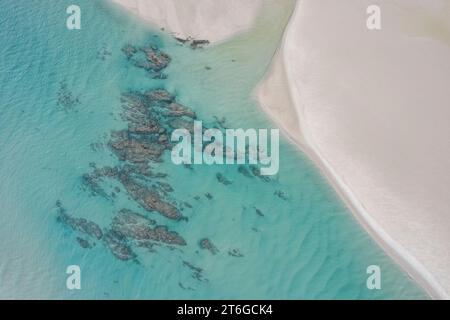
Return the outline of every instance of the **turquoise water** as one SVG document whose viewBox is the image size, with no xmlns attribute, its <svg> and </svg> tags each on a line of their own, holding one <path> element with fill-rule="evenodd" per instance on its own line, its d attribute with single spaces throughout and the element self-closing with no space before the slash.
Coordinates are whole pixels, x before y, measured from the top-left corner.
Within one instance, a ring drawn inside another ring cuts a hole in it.
<svg viewBox="0 0 450 320">
<path fill-rule="evenodd" d="M 267 69 L 293 5 L 292 1 L 270 1 L 252 30 L 217 46 L 196 50 L 178 44 L 166 33 L 149 28 L 102 1 L 77 0 L 82 12 L 82 30 L 67 31 L 65 9 L 72 1 L 2 0 L 0 14 L 0 203 L 0 298 L 170 298 L 273 298 L 413 299 L 426 297 L 425 293 L 394 264 L 360 227 L 335 193 L 306 157 L 284 140 L 280 143 L 280 173 L 268 182 L 239 173 L 237 166 L 196 166 L 192 170 L 172 165 L 166 152 L 161 163 L 151 163 L 156 171 L 168 174 L 164 181 L 173 186 L 169 199 L 179 207 L 186 220 L 172 221 L 142 208 L 122 190 L 115 198 L 93 195 L 83 184 L 82 175 L 92 172 L 92 167 L 115 166 L 121 163 L 108 146 L 112 131 L 126 128 L 120 99 L 123 92 L 163 88 L 176 95 L 177 101 L 195 110 L 199 119 L 213 124 L 216 118 L 226 118 L 226 126 L 232 128 L 270 128 L 271 124 L 252 98 L 252 91 Z M 89 249 L 81 248 L 76 239 L 81 233 L 58 221 L 57 200 L 71 216 L 87 218 L 106 230 L 120 209 L 127 208 L 148 216 L 182 236 L 188 245 L 180 247 L 159 245 L 153 251 L 133 247 L 137 259 L 125 261 L 116 258 L 102 241 L 88 240 L 96 245 Z M 168 79 L 152 79 L 145 71 L 130 64 L 121 50 L 125 44 L 144 45 L 152 43 L 171 56 L 172 61 L 164 73 Z M 82 289 L 71 291 L 66 288 L 67 265 L 79 265 L 82 272 Z M 382 272 L 382 290 L 368 290 L 366 286 L 368 265 L 380 265 Z M 200 248 L 199 241 L 209 238 L 219 251 L 215 254 Z M 217 172 L 226 177 L 232 185 L 218 183 Z"/>
</svg>

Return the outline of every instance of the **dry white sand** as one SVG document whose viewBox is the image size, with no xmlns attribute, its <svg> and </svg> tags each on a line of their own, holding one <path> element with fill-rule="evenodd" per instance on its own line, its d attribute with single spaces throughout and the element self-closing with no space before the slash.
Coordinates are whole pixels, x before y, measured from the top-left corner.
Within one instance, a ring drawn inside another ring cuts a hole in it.
<svg viewBox="0 0 450 320">
<path fill-rule="evenodd" d="M 265 80 L 258 89 L 257 94 L 263 108 L 294 142 L 302 148 L 319 166 L 365 228 L 399 264 L 435 298 L 447 298 L 450 291 L 450 172 L 450 89 L 450 14 L 448 0 L 299 0 L 281 45 Z M 154 25 L 171 31 L 181 37 L 192 37 L 218 42 L 250 27 L 264 0 L 112 0 Z M 380 4 L 382 11 L 382 31 L 368 31 L 365 26 L 367 5 Z"/>
<path fill-rule="evenodd" d="M 428 1 L 410 0 L 303 0 L 298 3 L 272 67 L 257 93 L 263 107 L 286 132 L 292 140 L 301 146 L 321 168 L 368 231 L 398 263 L 435 298 L 447 298 L 450 290 L 450 86 L 450 3 L 445 0 Z M 382 31 L 369 31 L 366 27 L 366 7 L 377 3 L 382 9 Z M 286 103 L 286 90 L 279 90 L 284 83 L 289 87 L 292 104 Z"/>
<path fill-rule="evenodd" d="M 148 22 L 160 28 L 164 28 L 169 31 L 173 32 L 175 36 L 186 38 L 190 36 L 196 39 L 208 40 L 212 42 L 220 42 L 234 35 L 251 27 L 258 12 L 262 4 L 266 0 L 111 0 L 114 2 L 126 8 L 131 12 Z"/>
</svg>

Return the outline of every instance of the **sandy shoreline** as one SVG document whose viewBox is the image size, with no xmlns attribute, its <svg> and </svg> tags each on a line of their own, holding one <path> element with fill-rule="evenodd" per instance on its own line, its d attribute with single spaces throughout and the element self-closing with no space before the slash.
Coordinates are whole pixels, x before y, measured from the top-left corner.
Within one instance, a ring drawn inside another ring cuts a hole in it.
<svg viewBox="0 0 450 320">
<path fill-rule="evenodd" d="M 434 43 L 450 42 L 443 28 L 435 23 L 431 14 L 424 21 L 418 6 L 409 5 L 407 0 L 396 0 L 389 6 L 385 0 L 377 0 L 395 14 L 386 16 L 387 27 L 390 32 L 387 37 L 366 34 L 365 25 L 361 26 L 355 23 L 365 23 L 365 9 L 372 1 L 348 1 L 339 5 L 330 0 L 316 1 L 303 0 L 298 2 L 273 63 L 265 79 L 256 91 L 256 95 L 263 109 L 297 146 L 303 150 L 319 167 L 362 225 L 384 250 L 434 298 L 449 299 L 450 279 L 447 273 L 450 262 L 450 234 L 449 202 L 444 192 L 450 188 L 450 179 L 445 161 L 437 166 L 434 161 L 450 153 L 441 136 L 450 133 L 439 120 L 433 129 L 433 119 L 448 119 L 448 112 L 443 108 L 435 108 L 426 126 L 414 127 L 425 117 L 416 101 L 438 106 L 447 101 L 444 87 L 435 94 L 434 86 L 423 84 L 416 79 L 425 76 L 434 79 L 425 65 L 418 60 L 404 59 L 411 54 L 401 46 L 412 46 L 411 50 L 419 50 L 437 45 L 436 53 L 426 58 L 444 63 L 442 74 L 438 73 L 436 82 L 450 83 L 444 72 L 450 66 L 441 60 L 446 56 L 446 48 Z M 184 0 L 182 4 L 174 0 L 111 0 L 158 27 L 164 27 L 181 37 L 191 36 L 216 42 L 222 41 L 250 27 L 264 0 L 247 0 L 244 8 L 238 4 L 242 0 L 221 2 L 220 6 L 213 0 Z M 422 156 L 424 142 L 433 137 L 442 153 L 427 148 L 430 159 Z M 397 48 L 401 53 L 398 57 L 388 49 L 403 40 Z M 423 171 L 423 175 L 410 174 L 417 166 Z M 416 161 L 405 165 L 404 156 Z M 433 168 L 432 177 L 425 176 L 429 168 Z M 442 192 L 432 197 L 430 189 Z M 417 146 L 410 145 L 410 140 L 418 140 Z M 405 111 L 412 115 L 405 121 Z M 418 69 L 417 75 L 408 69 Z M 411 19 L 419 22 L 415 24 L 410 23 Z M 402 155 L 395 157 L 396 150 Z M 400 82 L 405 76 L 408 81 Z"/>
<path fill-rule="evenodd" d="M 378 244 L 382 247 L 384 251 L 396 261 L 402 268 L 406 272 L 434 299 L 449 299 L 448 294 L 422 264 L 419 263 L 406 249 L 402 247 L 386 233 L 368 213 L 364 207 L 349 188 L 339 177 L 327 161 L 312 144 L 306 141 L 304 136 L 298 133 L 299 127 L 286 125 L 278 115 L 274 114 L 270 107 L 266 103 L 266 97 L 262 98 L 260 92 L 258 92 L 258 98 L 262 109 L 268 114 L 289 140 L 306 154 L 316 165 L 351 211 L 355 217 L 363 227 Z M 274 60 L 274 64 L 277 64 L 279 69 L 283 63 L 280 53 Z M 271 80 L 266 80 L 258 90 L 268 85 Z M 302 116 L 296 114 L 290 113 L 291 116 Z M 274 76 L 273 69 L 269 77 Z M 289 85 L 287 81 L 285 85 Z M 281 72 L 279 70 L 274 72 Z"/>
<path fill-rule="evenodd" d="M 390 212 L 375 211 L 376 206 L 369 206 L 380 199 L 367 197 L 363 203 L 347 182 L 358 174 L 342 171 L 342 165 L 332 164 L 320 149 L 330 147 L 325 143 L 317 143 L 314 139 L 320 132 L 312 130 L 308 119 L 315 110 L 306 112 L 303 92 L 308 82 L 300 83 L 301 73 L 305 72 L 310 76 L 314 71 L 295 64 L 302 52 L 302 48 L 297 44 L 295 39 L 305 39 L 298 30 L 303 30 L 310 24 L 298 22 L 304 19 L 303 3 L 299 2 L 284 35 L 282 43 L 274 59 L 273 64 L 261 86 L 257 90 L 256 94 L 264 111 L 269 114 L 275 123 L 282 128 L 291 141 L 304 151 L 315 162 L 349 207 L 357 219 L 369 233 L 398 264 L 420 285 L 435 299 L 449 299 L 447 289 L 449 285 L 445 266 L 448 266 L 449 258 L 444 252 L 448 250 L 449 236 L 428 233 L 432 244 L 421 251 L 415 251 L 413 246 L 404 239 L 415 231 L 420 231 L 426 227 L 421 225 L 411 230 L 402 230 L 404 226 L 417 217 L 409 214 L 407 207 L 396 208 L 403 210 L 405 214 L 397 218 L 398 225 L 394 232 L 389 232 L 377 221 L 380 216 L 390 214 Z M 286 92 L 277 90 L 283 86 L 283 82 L 289 89 L 290 98 L 292 105 L 278 103 L 274 105 L 274 101 L 284 101 Z M 349 163 L 354 155 L 350 153 L 342 155 Z M 361 119 L 355 116 L 348 115 L 351 121 L 358 123 Z M 441 255 L 436 254 L 435 249 L 440 246 L 433 244 L 441 244 Z M 369 191 L 378 192 L 383 186 L 379 184 L 377 189 Z M 296 124 L 291 120 L 285 121 L 294 118 L 299 119 Z M 434 222 L 429 220 L 427 226 L 433 226 Z M 431 259 L 435 262 L 425 266 Z M 392 119 L 400 123 L 402 119 Z M 328 3 L 329 7 L 333 7 L 332 3 Z M 438 282 L 436 275 L 441 277 Z M 327 37 L 322 32 L 321 37 Z M 319 130 L 326 130 L 324 126 Z M 361 133 L 355 130 L 354 134 Z M 435 184 L 436 188 L 442 187 Z M 445 222 L 446 216 L 442 216 Z"/>
<path fill-rule="evenodd" d="M 109 0 L 118 5 L 120 5 L 141 19 L 159 28 L 163 28 L 167 30 L 177 37 L 184 38 L 192 37 L 199 40 L 208 40 L 214 43 L 223 41 L 241 31 L 245 31 L 251 27 L 264 1 L 265 0 L 229 0 L 225 1 L 203 0 Z"/>
</svg>

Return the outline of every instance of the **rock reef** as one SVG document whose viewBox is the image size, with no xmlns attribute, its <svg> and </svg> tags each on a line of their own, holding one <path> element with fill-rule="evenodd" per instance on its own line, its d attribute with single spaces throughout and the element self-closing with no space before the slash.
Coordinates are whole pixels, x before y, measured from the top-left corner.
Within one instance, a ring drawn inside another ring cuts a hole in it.
<svg viewBox="0 0 450 320">
<path fill-rule="evenodd" d="M 153 241 L 173 245 L 185 246 L 186 242 L 178 233 L 171 231 L 170 232 L 166 226 L 154 226 L 155 221 L 141 215 L 128 210 L 122 210 L 114 219 L 112 225 L 112 230 L 130 239 L 141 242 L 144 241 Z"/>
<path fill-rule="evenodd" d="M 218 249 L 216 247 L 212 242 L 210 239 L 206 238 L 200 240 L 199 245 L 201 249 L 207 250 L 213 254 L 214 255 L 218 253 Z"/>
<path fill-rule="evenodd" d="M 169 64 L 171 60 L 170 56 L 164 52 L 160 51 L 157 46 L 153 45 L 138 48 L 130 44 L 126 44 L 122 49 L 122 51 L 125 55 L 128 60 L 132 62 L 134 66 L 143 69 L 149 73 L 152 78 L 165 78 L 161 71 L 166 68 Z"/>
<path fill-rule="evenodd" d="M 84 218 L 77 218 L 69 215 L 63 207 L 59 200 L 56 205 L 58 210 L 58 221 L 70 227 L 74 230 L 76 230 L 95 238 L 99 240 L 103 237 L 103 233 L 100 227 L 95 223 Z"/>
<path fill-rule="evenodd" d="M 67 84 L 65 81 L 61 81 L 63 82 L 60 82 L 60 87 L 58 92 L 57 105 L 58 106 L 67 112 L 72 110 L 76 106 L 80 104 L 80 102 L 79 97 L 74 95 L 69 89 Z"/>
<path fill-rule="evenodd" d="M 138 203 L 145 209 L 149 211 L 155 211 L 170 219 L 179 220 L 183 218 L 181 214 L 177 208 L 173 205 L 163 200 L 159 194 L 155 190 L 150 190 L 136 182 L 129 176 L 124 174 L 120 174 L 119 179 L 122 183 L 129 195 Z"/>
<path fill-rule="evenodd" d="M 90 171 L 81 176 L 82 186 L 94 196 L 102 198 L 118 206 L 110 221 L 103 227 L 90 220 L 69 215 L 58 200 L 58 220 L 76 233 L 76 240 L 82 248 L 89 249 L 99 243 L 105 247 L 119 260 L 139 262 L 139 255 L 146 249 L 151 252 L 164 249 L 182 249 L 189 245 L 184 237 L 176 231 L 181 223 L 187 223 L 186 215 L 194 213 L 197 205 L 211 205 L 215 201 L 201 201 L 214 199 L 212 192 L 203 193 L 202 197 L 189 195 L 191 199 L 197 200 L 195 204 L 191 205 L 177 193 L 176 186 L 172 187 L 167 174 L 156 172 L 172 149 L 174 144 L 169 140 L 173 131 L 180 128 L 184 128 L 192 132 L 197 115 L 194 110 L 178 101 L 177 96 L 164 88 L 162 80 L 166 77 L 163 73 L 171 61 L 171 57 L 155 45 L 149 45 L 141 47 L 128 44 L 121 48 L 129 66 L 145 70 L 161 86 L 148 90 L 129 90 L 120 94 L 121 110 L 120 117 L 125 123 L 122 129 L 113 131 L 100 143 L 92 143 L 93 152 L 109 152 L 114 160 L 112 165 L 90 164 Z M 267 177 L 260 175 L 258 166 L 240 165 L 237 172 L 248 178 L 247 182 L 270 181 Z M 79 102 L 63 85 L 60 96 L 61 105 L 69 108 Z M 181 259 L 183 266 L 191 270 L 193 279 L 204 281 L 203 270 L 190 262 Z M 202 238 L 196 245 L 214 255 L 221 253 L 209 238 Z M 227 186 L 240 183 L 240 179 L 230 180 L 222 172 L 217 172 L 215 176 L 217 183 Z M 180 43 L 188 44 L 194 50 L 209 44 L 207 40 L 179 39 Z M 216 121 L 204 126 L 204 130 L 214 127 L 225 131 L 225 118 L 214 117 Z M 131 208 L 123 208 L 121 199 L 126 198 L 132 202 Z M 229 256 L 239 257 L 243 256 L 237 248 L 228 252 Z M 194 173 L 192 165 L 185 165 L 184 167 Z M 256 214 L 263 216 L 263 212 L 255 207 Z"/>
</svg>

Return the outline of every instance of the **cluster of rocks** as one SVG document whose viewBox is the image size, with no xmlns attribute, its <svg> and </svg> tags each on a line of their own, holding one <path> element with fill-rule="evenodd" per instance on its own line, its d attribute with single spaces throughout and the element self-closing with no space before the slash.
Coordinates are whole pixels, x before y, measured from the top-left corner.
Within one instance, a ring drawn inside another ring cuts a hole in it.
<svg viewBox="0 0 450 320">
<path fill-rule="evenodd" d="M 247 177 L 251 178 L 252 176 L 252 175 L 249 170 L 248 170 L 246 166 L 242 165 L 241 164 L 238 168 L 238 172 Z"/>
<path fill-rule="evenodd" d="M 105 233 L 104 240 L 105 243 L 110 250 L 113 255 L 117 258 L 124 261 L 131 260 L 135 260 L 137 256 L 131 248 L 131 247 L 128 243 L 127 238 L 122 234 L 111 229 Z"/>
<path fill-rule="evenodd" d="M 82 175 L 83 185 L 90 190 L 92 194 L 113 201 L 116 196 L 126 195 L 144 210 L 145 214 L 138 213 L 128 209 L 121 209 L 106 228 L 102 228 L 92 221 L 82 218 L 77 218 L 68 214 L 58 201 L 58 220 L 79 234 L 76 239 L 82 248 L 91 248 L 97 240 L 104 244 L 117 259 L 139 261 L 134 249 L 138 247 L 151 250 L 158 245 L 164 245 L 171 248 L 187 246 L 187 242 L 181 235 L 150 218 L 147 214 L 159 214 L 161 218 L 174 222 L 187 219 L 180 212 L 185 208 L 193 208 L 188 202 L 173 198 L 175 193 L 172 187 L 166 180 L 167 174 L 153 172 L 154 166 L 163 161 L 164 155 L 172 149 L 173 143 L 169 140 L 174 129 L 184 128 L 192 132 L 196 113 L 190 108 L 179 103 L 174 95 L 164 89 L 154 89 L 146 91 L 128 91 L 121 95 L 122 111 L 121 117 L 127 124 L 125 129 L 112 132 L 109 140 L 98 149 L 108 148 L 119 161 L 118 165 L 99 167 L 91 163 L 92 172 Z M 139 47 L 127 45 L 121 49 L 132 65 L 145 70 L 154 78 L 164 78 L 163 71 L 169 64 L 172 58 L 155 46 Z M 268 183 L 268 178 L 261 175 L 257 166 L 239 165 L 238 172 L 247 177 L 256 177 Z M 210 239 L 204 238 L 199 241 L 200 248 L 216 255 L 219 251 Z M 61 96 L 62 104 L 69 106 L 79 101 L 63 86 Z M 184 260 L 183 265 L 191 270 L 194 278 L 200 281 L 204 281 L 202 269 Z M 178 39 L 182 43 L 189 44 L 194 50 L 210 43 L 206 40 Z M 220 184 L 229 185 L 234 183 L 218 172 L 215 177 Z M 216 119 L 214 127 L 225 129 L 225 119 Z M 238 249 L 232 249 L 227 254 L 237 257 L 243 256 Z M 213 200 L 213 195 L 209 191 L 203 195 L 209 200 Z M 255 208 L 257 215 L 264 216 L 260 210 Z M 200 201 L 200 195 L 193 198 Z M 204 125 L 203 130 L 209 129 Z M 193 167 L 186 165 L 189 170 Z"/>
<path fill-rule="evenodd" d="M 118 172 L 118 168 L 106 167 L 98 169 L 93 165 L 94 169 L 93 172 L 84 174 L 82 177 L 82 181 L 84 185 L 90 190 L 92 195 L 97 195 L 101 196 L 106 199 L 109 199 L 110 197 L 103 188 L 102 184 L 105 177 L 113 178 L 117 176 Z"/>
<path fill-rule="evenodd" d="M 168 193 L 173 192 L 174 190 L 170 184 L 166 182 L 158 181 L 157 184 L 163 192 L 167 194 Z"/>
<path fill-rule="evenodd" d="M 228 180 L 223 174 L 219 173 L 217 173 L 216 176 L 217 180 L 221 183 L 225 185 L 229 185 L 232 184 L 232 181 Z"/>
<path fill-rule="evenodd" d="M 60 82 L 60 87 L 58 91 L 57 106 L 67 111 L 69 111 L 73 109 L 76 105 L 80 104 L 80 102 L 79 98 L 72 93 L 68 88 L 67 83 L 63 81 L 64 82 Z"/>
<path fill-rule="evenodd" d="M 103 61 L 105 61 L 108 57 L 112 55 L 112 53 L 105 44 L 104 44 L 101 49 L 97 52 L 97 58 Z"/>
<path fill-rule="evenodd" d="M 267 176 L 261 175 L 260 169 L 258 166 L 254 165 L 244 166 L 246 165 L 240 165 L 238 168 L 238 172 L 243 175 L 249 178 L 256 177 L 263 181 L 264 182 L 269 182 L 272 180 Z"/>
<path fill-rule="evenodd" d="M 163 153 L 171 148 L 170 135 L 173 130 L 184 127 L 189 128 L 193 128 L 193 123 L 196 116 L 195 112 L 188 108 L 176 102 L 175 97 L 165 90 L 160 89 L 143 92 L 129 92 L 122 95 L 123 110 L 122 117 L 128 124 L 128 129 L 113 133 L 113 138 L 110 143 L 111 148 L 120 160 L 137 163 L 152 161 L 160 161 Z"/>
<path fill-rule="evenodd" d="M 158 213 L 168 219 L 177 221 L 184 219 L 175 202 L 171 200 L 168 194 L 174 190 L 165 180 L 166 175 L 154 173 L 149 165 L 161 162 L 164 152 L 171 149 L 170 134 L 180 122 L 191 125 L 196 116 L 194 111 L 178 103 L 173 95 L 162 89 L 141 92 L 130 91 L 122 94 L 121 100 L 123 109 L 122 118 L 128 124 L 126 129 L 112 132 L 110 141 L 106 145 L 121 163 L 114 167 L 109 166 L 99 167 L 91 163 L 92 172 L 84 174 L 82 178 L 84 184 L 93 194 L 112 199 L 105 189 L 106 182 L 113 180 L 122 187 L 114 187 L 114 193 L 119 193 L 121 188 L 125 191 L 128 196 L 149 213 Z M 123 208 L 113 219 L 109 228 L 103 231 L 102 241 L 111 251 L 115 257 L 121 260 L 136 260 L 138 256 L 132 251 L 133 246 L 151 249 L 158 244 L 163 244 L 171 246 L 185 246 L 186 242 L 182 236 L 163 225 L 156 225 L 156 221 L 146 216 Z M 159 74 L 166 68 L 170 61 L 170 57 L 155 47 L 137 48 L 131 45 L 126 45 L 122 50 L 126 56 L 136 67 L 143 68 L 154 75 Z M 87 248 L 88 244 L 83 241 L 79 241 L 80 245 Z M 69 224 L 74 225 L 71 219 L 66 219 Z"/>
<path fill-rule="evenodd" d="M 169 64 L 171 60 L 170 56 L 164 52 L 160 51 L 157 47 L 153 45 L 145 47 L 140 47 L 138 48 L 130 44 L 126 44 L 122 49 L 123 54 L 124 53 L 128 60 L 132 62 L 134 66 L 145 70 L 154 78 L 165 78 L 161 71 L 166 68 Z"/>
<path fill-rule="evenodd" d="M 143 48 L 139 49 L 145 54 L 146 59 L 146 63 L 144 64 L 144 68 L 146 69 L 150 69 L 153 71 L 159 72 L 160 71 L 168 66 L 171 60 L 170 56 L 167 54 L 161 51 L 156 47 L 152 46 L 152 47 Z"/>
<path fill-rule="evenodd" d="M 228 254 L 231 256 L 235 257 L 239 257 L 240 258 L 245 256 L 239 251 L 241 250 L 237 249 L 230 249 L 232 250 L 228 251 Z"/>
<path fill-rule="evenodd" d="M 154 245 L 165 244 L 172 246 L 185 246 L 186 242 L 178 233 L 169 230 L 166 226 L 156 225 L 156 221 L 145 216 L 127 209 L 123 209 L 113 219 L 110 227 L 104 230 L 97 224 L 84 218 L 79 218 L 69 215 L 62 206 L 59 200 L 56 205 L 58 210 L 58 221 L 83 235 L 95 240 L 101 240 L 110 250 L 115 257 L 121 260 L 137 260 L 137 256 L 132 249 L 132 245 L 149 248 L 151 249 Z M 82 248 L 92 248 L 93 244 L 84 238 L 77 236 L 76 239 Z"/>
<path fill-rule="evenodd" d="M 175 38 L 178 42 L 179 43 L 185 45 L 189 45 L 192 49 L 196 50 L 195 49 L 203 48 L 211 43 L 210 42 L 209 40 L 197 40 L 191 37 L 184 38 L 176 37 Z"/>
<path fill-rule="evenodd" d="M 143 215 L 124 209 L 113 219 L 112 230 L 121 234 L 130 239 L 132 239 L 140 245 L 147 242 L 159 242 L 171 245 L 185 246 L 186 242 L 178 233 L 171 231 L 165 226 L 157 225 L 155 227 L 156 222 Z"/>
<path fill-rule="evenodd" d="M 281 199 L 287 201 L 289 198 L 288 194 L 285 192 L 281 190 L 278 190 L 274 192 L 274 196 L 275 195 Z"/>
<path fill-rule="evenodd" d="M 90 189 L 93 195 L 100 195 L 107 199 L 112 199 L 102 186 L 107 178 L 114 179 L 120 183 L 130 197 L 138 203 L 141 207 L 150 212 L 158 213 L 167 218 L 174 220 L 180 220 L 184 219 L 177 207 L 164 198 L 172 188 L 168 183 L 162 181 L 158 181 L 150 186 L 145 185 L 146 179 L 151 180 L 164 178 L 165 174 L 155 174 L 149 169 L 148 165 L 135 166 L 127 165 L 112 167 L 107 166 L 100 168 L 94 167 L 94 170 L 88 174 L 84 174 L 82 178 L 85 186 Z M 120 188 L 116 187 L 114 189 L 115 193 L 120 193 Z"/>
<path fill-rule="evenodd" d="M 205 193 L 205 196 L 208 200 L 212 200 L 213 198 L 212 194 L 208 192 L 209 193 Z"/>
<path fill-rule="evenodd" d="M 271 181 L 269 177 L 267 176 L 261 175 L 261 169 L 258 167 L 254 165 L 251 165 L 250 168 L 251 171 L 254 176 L 259 178 L 260 179 L 265 182 L 269 182 Z"/>
<path fill-rule="evenodd" d="M 123 109 L 122 118 L 128 123 L 128 129 L 113 132 L 108 145 L 110 149 L 124 165 L 115 167 L 95 168 L 93 172 L 83 175 L 83 181 L 94 193 L 108 198 L 108 194 L 100 187 L 105 178 L 114 178 L 121 184 L 130 197 L 146 210 L 152 212 L 157 212 L 172 220 L 179 220 L 183 218 L 178 208 L 168 200 L 164 199 L 168 193 L 173 191 L 172 187 L 166 182 L 159 180 L 165 176 L 155 176 L 149 169 L 147 164 L 161 162 L 164 152 L 171 149 L 171 143 L 168 136 L 175 128 L 174 121 L 178 119 L 192 126 L 193 120 L 196 116 L 192 110 L 178 103 L 173 95 L 162 89 L 143 92 L 128 92 L 122 95 L 122 103 Z M 141 181 L 143 177 L 151 178 L 157 182 L 150 186 L 146 183 Z"/>
<path fill-rule="evenodd" d="M 157 142 L 153 143 L 143 139 L 138 138 L 128 132 L 124 131 L 114 133 L 114 140 L 110 141 L 110 146 L 112 150 L 121 161 L 127 161 L 133 163 L 146 163 L 150 160 L 154 161 L 158 161 L 166 148 L 165 146 L 160 144 Z"/>
<path fill-rule="evenodd" d="M 203 269 L 200 268 L 187 261 L 183 261 L 183 265 L 191 270 L 192 270 L 192 277 L 197 280 L 200 281 L 206 281 L 203 276 Z"/>
<path fill-rule="evenodd" d="M 60 201 L 57 201 L 56 206 L 57 206 L 58 214 L 57 219 L 62 223 L 70 227 L 74 230 L 76 230 L 84 234 L 92 237 L 98 240 L 102 239 L 103 235 L 102 229 L 95 223 L 86 219 L 82 218 L 77 218 L 72 216 L 67 213 L 65 209 L 62 205 Z"/>
<path fill-rule="evenodd" d="M 132 44 L 128 44 L 123 47 L 122 46 L 122 51 L 126 56 L 129 61 L 138 51 L 135 46 L 131 45 Z"/>
<path fill-rule="evenodd" d="M 176 220 L 181 220 L 183 217 L 178 209 L 173 205 L 163 199 L 157 190 L 149 189 L 141 184 L 137 182 L 129 175 L 123 174 L 119 174 L 119 179 L 122 184 L 129 195 L 141 206 L 148 211 L 153 212 L 157 212 L 169 219 Z"/>
<path fill-rule="evenodd" d="M 105 245 L 110 249 L 114 256 L 122 260 L 128 260 L 135 259 L 136 256 L 128 244 L 127 246 L 125 237 L 123 235 L 119 234 L 112 230 L 106 230 L 102 231 L 101 227 L 97 224 L 84 218 L 77 218 L 70 215 L 66 212 L 65 208 L 63 208 L 59 200 L 56 204 L 58 212 L 58 221 L 69 227 L 73 230 L 97 240 L 102 240 Z M 80 246 L 86 249 L 91 248 L 93 245 L 87 240 L 79 236 L 76 238 Z"/>
<path fill-rule="evenodd" d="M 202 239 L 201 239 L 199 243 L 200 248 L 204 250 L 208 250 L 210 252 L 214 255 L 218 253 L 218 250 L 215 245 L 214 245 L 210 239 L 206 238 Z"/>
</svg>

